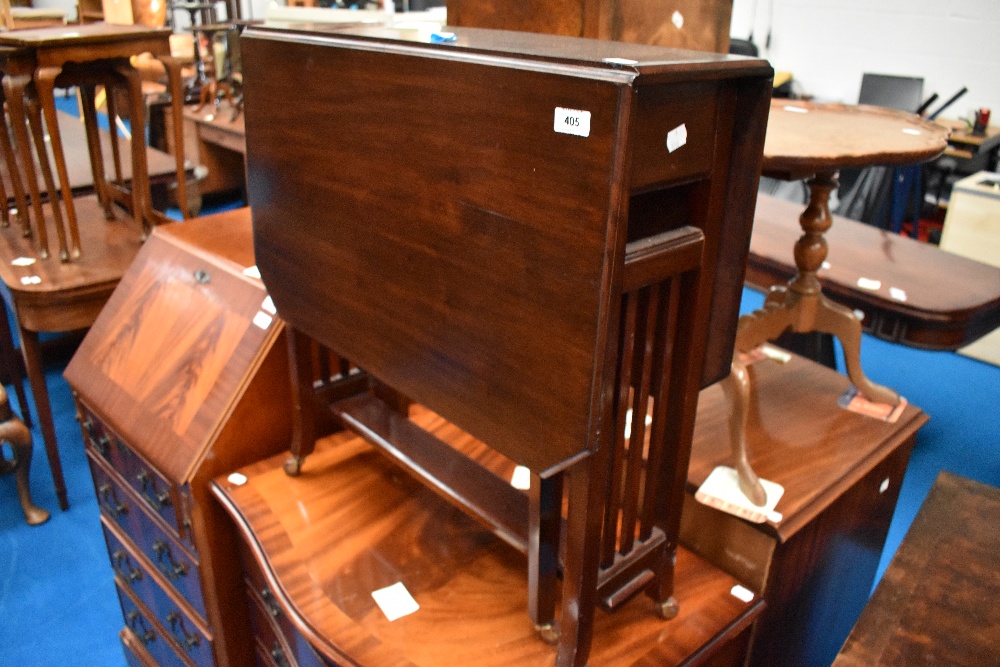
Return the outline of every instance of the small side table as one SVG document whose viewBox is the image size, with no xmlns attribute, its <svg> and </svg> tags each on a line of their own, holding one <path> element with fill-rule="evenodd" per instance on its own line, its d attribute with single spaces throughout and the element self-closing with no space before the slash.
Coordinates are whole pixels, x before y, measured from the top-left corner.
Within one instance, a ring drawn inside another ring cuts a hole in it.
<svg viewBox="0 0 1000 667">
<path fill-rule="evenodd" d="M 880 107 L 860 105 L 822 104 L 776 99 L 771 102 L 762 171 L 764 175 L 785 180 L 808 179 L 810 202 L 799 218 L 803 234 L 794 247 L 797 275 L 785 286 L 773 287 L 761 309 L 739 319 L 732 372 L 722 383 L 733 407 L 731 437 L 740 473 L 741 488 L 751 501 L 763 505 L 765 495 L 746 459 L 744 435 L 750 386 L 745 366 L 739 359 L 740 352 L 747 352 L 789 330 L 797 333 L 822 332 L 838 337 L 843 347 L 847 374 L 861 393 L 871 401 L 896 405 L 899 401 L 898 393 L 870 381 L 863 373 L 860 361 L 861 323 L 851 310 L 825 298 L 817 274 L 829 251 L 824 236 L 833 220 L 829 205 L 830 193 L 838 186 L 837 175 L 839 168 L 920 163 L 939 155 L 947 145 L 948 130 L 916 115 Z"/>
</svg>

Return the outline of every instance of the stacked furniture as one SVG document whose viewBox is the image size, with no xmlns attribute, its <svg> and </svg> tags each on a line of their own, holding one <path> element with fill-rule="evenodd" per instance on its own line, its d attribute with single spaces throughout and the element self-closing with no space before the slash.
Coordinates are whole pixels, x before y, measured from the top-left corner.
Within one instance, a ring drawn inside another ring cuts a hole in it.
<svg viewBox="0 0 1000 667">
<path fill-rule="evenodd" d="M 673 563 L 698 389 L 728 373 L 770 92 L 771 69 L 762 61 L 672 51 L 655 47 L 486 30 L 462 30 L 441 42 L 391 28 L 260 27 L 247 29 L 243 41 L 248 177 L 258 265 L 290 334 L 291 365 L 296 389 L 295 434 L 288 471 L 299 473 L 314 445 L 313 414 L 329 412 L 527 555 L 528 615 L 543 635 L 559 643 L 558 664 L 586 664 L 597 606 L 614 611 L 645 591 L 667 616 L 675 612 Z M 530 490 L 523 494 L 408 418 L 410 401 L 424 405 L 530 472 Z M 313 340 L 365 372 L 368 388 L 331 404 L 314 396 Z M 306 89 L 285 71 L 310 71 Z"/>
</svg>

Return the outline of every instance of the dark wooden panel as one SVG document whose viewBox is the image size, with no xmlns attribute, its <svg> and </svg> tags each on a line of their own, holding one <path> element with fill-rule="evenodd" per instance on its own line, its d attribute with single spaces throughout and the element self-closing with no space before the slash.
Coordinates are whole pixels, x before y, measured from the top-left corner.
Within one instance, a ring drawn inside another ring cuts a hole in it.
<svg viewBox="0 0 1000 667">
<path fill-rule="evenodd" d="M 997 665 L 997 630 L 1000 626 L 1000 613 L 996 604 L 1000 589 L 1000 535 L 995 520 L 1000 509 L 1000 489 L 946 472 L 940 474 L 869 602 L 834 663 L 836 667 L 884 667 L 920 664 Z"/>
<path fill-rule="evenodd" d="M 606 245 L 616 232 L 608 217 L 619 89 L 606 82 L 512 69 L 294 44 L 245 40 L 248 163 L 257 259 L 281 316 L 411 398 L 431 406 L 467 430 L 537 470 L 544 470 L 583 450 L 588 442 L 594 359 L 602 339 L 597 326 L 607 308 Z M 299 90 L 296 80 L 265 75 L 271 62 L 283 68 L 309 70 L 316 79 L 335 78 L 337 85 L 317 87 L 302 105 L 274 105 Z M 553 133 L 555 107 L 593 110 L 590 138 Z M 371 78 L 372 69 L 395 74 Z"/>
</svg>

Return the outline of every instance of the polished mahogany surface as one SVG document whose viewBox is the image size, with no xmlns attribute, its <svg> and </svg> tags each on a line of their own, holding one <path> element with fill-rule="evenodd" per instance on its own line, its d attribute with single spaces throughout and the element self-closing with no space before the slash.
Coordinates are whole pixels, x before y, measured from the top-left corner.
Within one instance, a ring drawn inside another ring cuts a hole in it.
<svg viewBox="0 0 1000 667">
<path fill-rule="evenodd" d="M 458 26 L 501 29 L 584 37 L 724 53 L 728 50 L 732 3 L 728 0 L 677 0 L 668 4 L 653 0 L 537 0 L 512 3 L 501 0 L 453 0 L 448 5 L 448 24 Z"/>
<path fill-rule="evenodd" d="M 403 473 L 359 437 L 343 431 L 320 441 L 298 477 L 289 478 L 282 469 L 283 456 L 273 457 L 239 470 L 249 479 L 244 485 L 219 477 L 212 488 L 238 524 L 278 601 L 299 631 L 324 655 L 339 664 L 374 665 L 552 665 L 556 650 L 540 639 L 524 613 L 527 589 L 523 556 Z M 682 548 L 678 556 L 676 595 L 682 612 L 674 620 L 664 621 L 653 612 L 653 601 L 641 597 L 612 615 L 598 613 L 590 665 L 686 665 L 713 654 L 713 641 L 722 644 L 748 627 L 759 610 L 758 600 L 743 603 L 729 592 L 736 581 Z M 421 609 L 390 623 L 376 605 L 370 592 L 402 581 Z M 462 448 L 497 472 L 508 475 L 513 466 L 466 436 L 460 440 Z M 432 413 L 416 408 L 413 419 L 435 434 L 455 429 Z"/>
<path fill-rule="evenodd" d="M 832 258 L 817 272 L 824 291 L 837 302 L 865 313 L 862 324 L 866 332 L 888 340 L 926 349 L 953 350 L 971 342 L 1000 326 L 1000 269 L 943 251 L 937 247 L 835 215 L 826 236 Z M 798 221 L 802 206 L 762 194 L 758 197 L 746 279 L 749 284 L 764 291 L 787 282 L 795 273 L 793 246 L 802 233 Z M 878 287 L 864 288 L 858 283 L 869 285 L 878 281 Z"/>
<path fill-rule="evenodd" d="M 950 665 L 997 665 L 997 643 L 1000 614 L 996 601 L 1000 590 L 1000 532 L 997 528 L 997 517 L 1000 512 L 1000 489 L 943 471 L 936 481 L 873 595 L 834 663 L 834 667 L 884 667 L 923 664 Z"/>
<path fill-rule="evenodd" d="M 279 29 L 265 26 L 243 34 L 249 193 L 261 273 L 284 319 L 418 402 L 424 403 L 538 471 L 550 471 L 594 447 L 603 393 L 608 390 L 609 333 L 617 319 L 618 283 L 629 233 L 651 234 L 689 224 L 704 228 L 706 240 L 705 287 L 715 290 L 708 339 L 708 380 L 717 378 L 728 365 L 747 231 L 746 209 L 752 201 L 770 68 L 761 61 L 635 45 L 510 32 L 462 29 L 451 44 L 419 44 L 408 32 L 382 29 L 324 32 L 321 27 Z M 590 130 L 587 138 L 552 131 L 554 109 L 591 110 Z M 635 218 L 652 209 L 650 229 L 625 221 L 630 192 L 626 183 L 649 197 L 633 202 Z M 687 144 L 670 153 L 665 134 L 683 125 L 687 127 Z M 300 105 L 282 103 L 305 90 L 311 93 Z M 264 76 L 276 66 L 287 75 Z"/>
<path fill-rule="evenodd" d="M 750 462 L 762 478 L 781 484 L 785 490 L 775 509 L 779 514 L 759 525 L 696 502 L 694 492 L 716 465 L 729 465 L 727 446 L 729 407 L 718 385 L 701 392 L 681 534 L 683 544 L 735 576 L 766 599 L 766 607 L 756 625 L 750 649 L 750 665 L 762 667 L 798 667 L 829 664 L 868 599 L 917 431 L 927 420 L 926 414 L 909 405 L 894 424 L 852 412 L 837 404 L 850 380 L 833 370 L 794 355 L 786 364 L 764 359 L 749 366 L 755 384 L 746 436 Z"/>
<path fill-rule="evenodd" d="M 803 178 L 821 171 L 873 165 L 891 165 L 923 162 L 943 152 L 947 145 L 948 131 L 941 126 L 918 116 L 882 107 L 859 105 L 827 104 L 773 99 L 764 149 L 763 174 L 788 180 Z"/>
<path fill-rule="evenodd" d="M 907 437 L 929 419 L 919 408 L 908 404 L 895 424 L 851 412 L 838 405 L 838 400 L 849 385 L 849 378 L 796 355 L 785 364 L 765 359 L 747 367 L 754 378 L 755 390 L 751 396 L 747 429 L 753 465 L 760 477 L 779 483 L 786 489 L 777 509 L 784 519 L 764 523 L 762 528 L 784 541 L 792 536 L 863 475 L 903 438 Z M 720 386 L 704 389 L 699 402 L 698 419 L 688 480 L 690 490 L 697 489 L 717 465 L 728 465 L 730 456 L 728 436 L 729 418 Z"/>
</svg>

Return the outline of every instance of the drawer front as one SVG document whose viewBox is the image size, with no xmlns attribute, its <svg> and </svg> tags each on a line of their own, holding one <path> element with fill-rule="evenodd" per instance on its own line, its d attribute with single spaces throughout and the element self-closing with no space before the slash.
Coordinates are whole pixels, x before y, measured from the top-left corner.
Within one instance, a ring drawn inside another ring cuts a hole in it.
<svg viewBox="0 0 1000 667">
<path fill-rule="evenodd" d="M 105 526 L 104 531 L 113 568 L 118 576 L 115 582 L 121 587 L 129 588 L 159 622 L 163 628 L 183 650 L 185 656 L 195 664 L 201 666 L 213 665 L 213 650 L 211 638 L 201 625 L 184 606 L 177 603 L 167 592 L 160 581 L 149 570 L 147 565 L 137 556 L 131 553 L 113 531 Z"/>
<path fill-rule="evenodd" d="M 259 667 L 298 667 L 290 661 L 284 648 L 277 642 L 270 644 L 265 644 L 259 637 L 255 644 L 256 662 Z"/>
<path fill-rule="evenodd" d="M 715 152 L 718 85 L 714 82 L 696 82 L 680 85 L 670 84 L 641 87 L 637 90 L 638 102 L 630 138 L 632 161 L 631 189 L 639 190 L 656 185 L 693 179 L 710 171 Z"/>
<path fill-rule="evenodd" d="M 263 640 L 266 647 L 281 646 L 287 658 L 287 662 L 302 667 L 337 667 L 337 663 L 328 660 L 318 654 L 309 642 L 294 626 L 279 604 L 255 561 L 244 546 L 242 552 L 251 620 L 255 636 Z"/>
<path fill-rule="evenodd" d="M 126 662 L 130 667 L 156 667 L 154 660 L 148 653 L 140 642 L 130 630 L 123 628 L 118 635 L 121 642 Z"/>
<path fill-rule="evenodd" d="M 190 667 L 190 665 L 175 652 L 174 648 L 164 636 L 162 630 L 150 617 L 149 613 L 144 609 L 123 589 L 116 586 L 117 591 L 126 625 L 126 631 L 131 633 L 133 639 L 139 642 L 160 667 Z"/>
<path fill-rule="evenodd" d="M 272 600 L 266 602 L 251 588 L 247 593 L 251 624 L 258 647 L 258 652 L 264 654 L 267 664 L 273 664 L 289 667 L 296 664 L 286 642 L 279 638 L 281 633 L 276 624 L 276 619 L 281 613 Z"/>
<path fill-rule="evenodd" d="M 98 453 L 135 491 L 137 495 L 150 510 L 164 520 L 178 539 L 182 538 L 193 549 L 187 518 L 178 512 L 178 495 L 174 485 L 141 458 L 109 428 L 84 407 L 84 417 L 82 425 L 86 441 L 92 450 Z"/>
<path fill-rule="evenodd" d="M 169 586 L 182 596 L 202 619 L 206 618 L 205 606 L 202 592 L 198 562 L 178 543 L 144 513 L 132 508 L 112 519 L 122 530 L 128 545 L 128 551 L 141 553 Z M 114 485 L 114 481 L 109 477 L 104 477 L 115 491 L 115 497 L 120 499 L 128 497 L 122 488 Z"/>
</svg>

